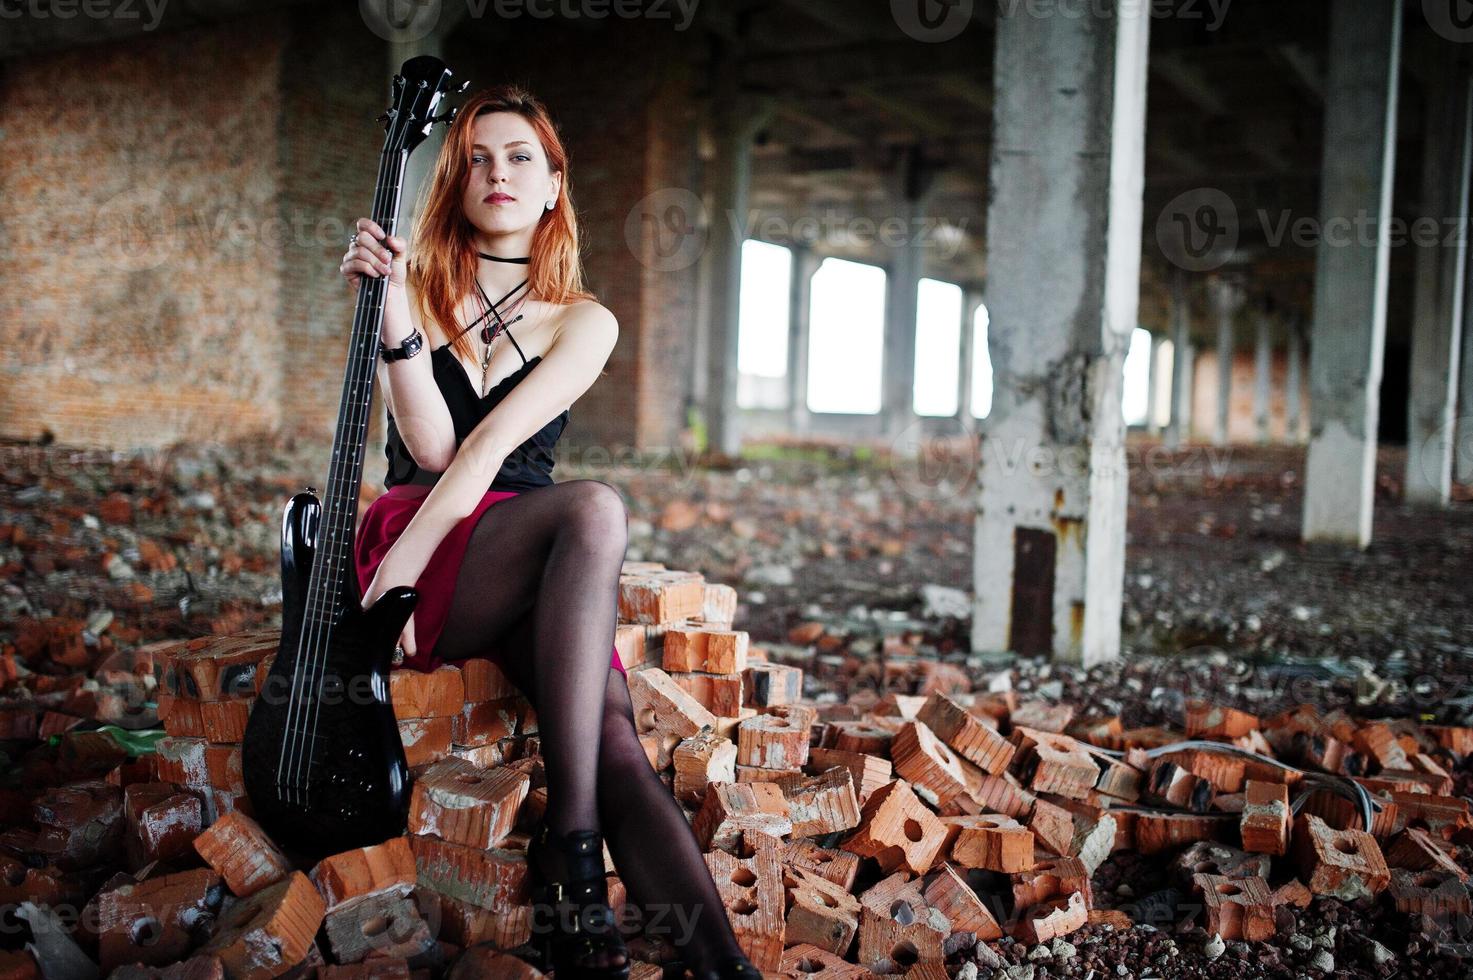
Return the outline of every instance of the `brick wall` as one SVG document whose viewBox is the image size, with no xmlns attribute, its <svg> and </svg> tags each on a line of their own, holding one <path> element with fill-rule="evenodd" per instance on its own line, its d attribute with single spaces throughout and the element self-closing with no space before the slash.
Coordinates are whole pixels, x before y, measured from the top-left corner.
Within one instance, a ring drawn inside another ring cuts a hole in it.
<svg viewBox="0 0 1473 980">
<path fill-rule="evenodd" d="M 337 419 L 354 298 L 336 272 L 351 218 L 368 213 L 384 130 L 374 119 L 388 102 L 389 51 L 349 4 L 291 8 L 220 24 L 9 61 L 0 84 L 0 127 L 8 151 L 0 165 L 0 232 L 8 246 L 7 302 L 0 307 L 0 436 L 35 438 L 48 431 L 63 443 L 133 448 L 270 431 L 328 443 Z M 655 231 L 637 220 L 632 242 L 625 228 L 636 205 L 655 189 L 696 187 L 693 35 L 677 34 L 667 22 L 611 19 L 600 29 L 524 17 L 498 26 L 514 43 L 486 44 L 487 24 L 465 24 L 444 44 L 446 61 L 474 85 L 520 80 L 548 102 L 568 142 L 589 287 L 620 321 L 622 334 L 604 375 L 575 406 L 559 453 L 674 444 L 680 435 L 693 342 L 696 266 L 662 273 L 648 261 Z M 382 398 L 371 413 L 365 480 L 381 479 Z"/>
<path fill-rule="evenodd" d="M 1257 437 L 1254 403 L 1256 361 L 1254 351 L 1239 351 L 1234 355 L 1229 402 L 1228 438 L 1230 442 L 1252 443 Z M 1198 353 L 1193 374 L 1191 439 L 1210 441 L 1214 437 L 1217 414 L 1218 382 L 1218 366 L 1216 350 Z M 1269 372 L 1269 435 L 1273 442 L 1291 441 L 1287 426 L 1287 352 L 1279 348 L 1271 353 Z M 1308 362 L 1306 357 L 1301 365 L 1300 397 L 1301 401 L 1300 438 L 1307 438 L 1309 405 Z"/>
<path fill-rule="evenodd" d="M 282 344 L 272 355 L 282 380 L 281 429 L 309 440 L 330 444 L 337 426 L 356 296 L 337 271 L 355 218 L 370 214 L 385 130 L 376 119 L 389 105 L 389 82 L 398 65 L 392 63 L 386 43 L 365 28 L 354 4 L 300 10 L 290 20 L 281 58 L 281 111 L 273 122 L 282 184 L 274 207 L 283 227 L 293 228 L 291 240 L 272 252 L 279 283 L 277 296 Z M 385 413 L 382 395 L 377 392 L 369 416 L 364 483 L 381 484 L 385 468 L 382 446 Z M 324 452 L 321 477 L 326 480 L 329 456 Z"/>
<path fill-rule="evenodd" d="M 136 447 L 272 427 L 279 419 L 282 395 L 277 360 L 261 353 L 276 346 L 275 260 L 242 225 L 269 211 L 280 187 L 270 124 L 278 112 L 281 41 L 277 17 L 262 17 L 259 30 L 201 29 L 8 61 L 0 97 L 0 122 L 6 152 L 0 162 L 0 234 L 7 243 L 6 302 L 0 305 L 0 435 L 33 439 L 48 432 L 65 443 Z"/>
</svg>

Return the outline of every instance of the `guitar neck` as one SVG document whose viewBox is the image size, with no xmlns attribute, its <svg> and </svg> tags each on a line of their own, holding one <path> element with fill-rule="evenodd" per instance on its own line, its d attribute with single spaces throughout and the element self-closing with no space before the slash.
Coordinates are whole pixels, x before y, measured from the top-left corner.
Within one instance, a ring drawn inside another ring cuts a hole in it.
<svg viewBox="0 0 1473 980">
<path fill-rule="evenodd" d="M 351 557 L 366 450 L 366 437 L 375 386 L 379 344 L 385 310 L 387 277 L 378 276 L 361 279 L 355 310 L 322 513 L 307 614 L 325 621 L 334 621 L 348 602 L 359 603 L 362 594 Z M 396 236 L 407 150 L 386 151 L 381 157 L 371 218 L 389 235 Z"/>
</svg>

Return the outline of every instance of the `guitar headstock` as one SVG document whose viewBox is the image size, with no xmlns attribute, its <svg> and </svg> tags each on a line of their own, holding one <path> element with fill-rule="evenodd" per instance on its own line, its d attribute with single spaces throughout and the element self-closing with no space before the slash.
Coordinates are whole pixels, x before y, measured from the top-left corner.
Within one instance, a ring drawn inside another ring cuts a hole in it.
<svg viewBox="0 0 1473 980">
<path fill-rule="evenodd" d="M 427 55 L 406 59 L 391 85 L 391 103 L 386 113 L 378 117 L 385 122 L 386 136 L 384 152 L 411 151 L 428 136 L 435 122 L 452 122 L 456 112 L 454 106 L 438 117 L 435 113 L 443 97 L 452 91 L 452 72 L 440 59 Z M 468 79 L 453 90 L 457 94 L 465 91 L 469 84 Z"/>
</svg>

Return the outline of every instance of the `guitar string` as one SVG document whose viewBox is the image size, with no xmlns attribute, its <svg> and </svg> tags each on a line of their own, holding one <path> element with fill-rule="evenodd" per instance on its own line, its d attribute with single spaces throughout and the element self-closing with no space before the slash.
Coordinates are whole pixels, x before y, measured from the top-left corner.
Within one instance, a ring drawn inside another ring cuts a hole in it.
<svg viewBox="0 0 1473 980">
<path fill-rule="evenodd" d="M 302 688 L 293 704 L 293 783 L 304 796 L 316 737 L 316 723 L 320 710 L 327 652 L 335 625 L 334 617 L 337 595 L 330 594 L 346 524 L 347 507 L 329 513 L 323 538 L 327 546 L 316 569 L 321 572 L 307 606 L 313 612 L 312 635 L 304 646 Z M 362 318 L 377 319 L 383 306 L 387 283 L 384 278 L 374 277 L 363 284 L 371 291 L 359 318 L 355 318 L 354 337 L 364 330 Z M 371 374 L 363 353 L 355 349 L 356 361 L 349 364 L 348 385 L 344 399 L 356 408 L 360 400 L 357 392 Z M 388 196 L 398 185 L 397 179 L 392 187 L 385 187 L 386 166 L 392 159 L 387 154 L 381 159 L 378 187 L 372 211 L 376 219 L 384 223 Z M 335 452 L 328 483 L 330 498 L 341 498 L 348 482 L 341 471 L 347 460 Z M 354 426 L 347 412 L 341 412 L 338 436 Z M 304 723 L 309 710 L 314 718 L 310 728 Z M 396 170 L 401 165 L 394 160 Z"/>
<path fill-rule="evenodd" d="M 290 782 L 298 803 L 304 806 L 306 793 L 304 770 L 309 768 L 321 698 L 321 669 L 334 626 L 324 614 L 330 597 L 326 595 L 341 543 L 338 539 L 346 522 L 344 513 L 330 513 L 325 523 L 323 561 L 314 563 L 314 575 L 310 576 L 307 602 L 298 649 L 298 661 L 294 676 L 294 690 L 288 706 L 288 731 L 283 747 L 283 758 L 290 754 Z M 384 280 L 376 277 L 362 284 L 371 291 L 355 316 L 353 336 L 357 337 L 363 329 L 365 316 L 376 317 L 383 304 Z M 349 365 L 348 388 L 343 397 L 356 405 L 358 388 L 365 383 L 362 352 L 354 350 L 357 361 Z M 388 188 L 384 187 L 385 167 L 390 158 L 386 155 L 380 159 L 378 187 L 371 212 L 379 217 L 386 211 Z M 346 483 L 340 471 L 344 462 L 341 453 L 335 453 L 330 465 L 328 489 L 331 500 Z M 308 733 L 303 724 L 308 708 L 306 696 L 310 692 L 313 711 L 312 732 Z M 340 447 L 345 428 L 352 428 L 352 419 L 342 418 L 337 431 Z"/>
<path fill-rule="evenodd" d="M 350 508 L 342 506 L 328 515 L 327 550 L 324 574 L 319 581 L 316 599 L 319 616 L 315 625 L 318 641 L 311 651 L 307 695 L 298 708 L 298 759 L 294 768 L 299 787 L 306 794 L 321 707 L 327 655 L 336 623 L 336 602 L 342 597 L 329 587 L 336 579 Z M 405 159 L 386 157 L 380 163 L 380 186 L 384 185 L 385 167 L 392 166 L 394 181 L 375 197 L 373 214 L 388 234 L 393 234 L 398 214 L 389 214 L 389 199 L 399 189 Z M 349 387 L 344 397 L 356 408 L 363 402 L 358 391 L 372 380 L 372 349 L 352 352 L 359 359 L 348 367 Z M 369 320 L 380 322 L 388 286 L 387 277 L 374 277 L 369 283 L 371 303 L 366 304 L 365 314 Z M 345 500 L 349 479 L 344 478 L 343 467 L 349 464 L 340 453 L 335 455 L 329 480 L 329 491 L 340 501 Z M 360 441 L 366 424 L 359 422 L 357 435 Z M 367 325 L 355 322 L 355 335 Z M 346 418 L 347 428 L 353 428 L 352 418 Z M 311 715 L 311 724 L 304 724 L 308 711 Z M 364 346 L 373 347 L 370 340 Z"/>
</svg>

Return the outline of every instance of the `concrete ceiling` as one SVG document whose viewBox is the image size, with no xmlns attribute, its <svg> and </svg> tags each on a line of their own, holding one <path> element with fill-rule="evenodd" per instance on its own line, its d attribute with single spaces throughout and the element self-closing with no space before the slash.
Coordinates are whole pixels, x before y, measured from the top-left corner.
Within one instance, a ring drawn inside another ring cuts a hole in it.
<svg viewBox="0 0 1473 980">
<path fill-rule="evenodd" d="M 788 227 L 804 216 L 820 221 L 881 220 L 891 215 L 898 160 L 919 161 L 931 178 L 924 208 L 935 226 L 961 229 L 959 247 L 935 250 L 923 272 L 976 286 L 986 281 L 985 246 L 995 4 L 976 0 L 973 17 L 958 37 L 943 43 L 918 42 L 896 25 L 888 0 L 706 0 L 698 5 L 690 42 L 693 59 L 709 65 L 714 46 L 737 50 L 741 91 L 769 99 L 775 110 L 755 138 L 751 201 L 762 217 L 776 216 Z M 1272 236 L 1282 218 L 1317 215 L 1328 18 L 1324 4 L 1313 0 L 1233 0 L 1218 24 L 1209 0 L 1179 0 L 1179 16 L 1152 19 L 1148 102 L 1142 319 L 1165 309 L 1162 285 L 1171 269 L 1155 239 L 1158 218 L 1180 195 L 1211 187 L 1228 196 L 1238 212 L 1239 248 L 1234 259 L 1256 294 L 1272 295 L 1281 308 L 1308 308 L 1314 249 Z M 1409 5 L 1399 140 L 1395 213 L 1414 218 L 1420 151 L 1422 73 L 1438 40 Z M 140 0 L 141 18 L 28 17 L 7 23 L 0 37 L 0 59 L 139 35 L 148 9 Z M 169 0 L 160 30 L 176 30 L 324 0 Z M 832 248 L 834 254 L 883 263 L 886 255 L 864 245 Z M 614 20 L 583 19 L 580 28 L 609 31 Z"/>
</svg>

